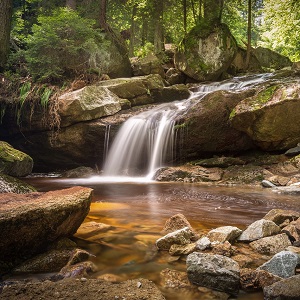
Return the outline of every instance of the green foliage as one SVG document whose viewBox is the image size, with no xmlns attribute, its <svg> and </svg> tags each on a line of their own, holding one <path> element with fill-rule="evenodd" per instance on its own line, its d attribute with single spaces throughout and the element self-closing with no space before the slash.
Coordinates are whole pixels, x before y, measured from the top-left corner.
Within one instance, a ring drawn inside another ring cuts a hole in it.
<svg viewBox="0 0 300 300">
<path fill-rule="evenodd" d="M 144 46 L 139 47 L 136 51 L 135 55 L 142 58 L 145 57 L 149 54 L 153 54 L 154 52 L 154 45 L 152 43 L 148 42 L 146 42 Z"/>
<path fill-rule="evenodd" d="M 51 93 L 52 93 L 52 89 L 51 89 L 47 87 L 45 87 L 41 96 L 41 98 L 40 102 L 43 108 L 45 109 L 47 108 Z"/>
<path fill-rule="evenodd" d="M 23 106 L 25 102 L 25 101 L 29 95 L 31 91 L 31 83 L 29 82 L 25 82 L 20 88 L 19 100 L 19 104 L 16 111 L 17 123 L 18 124 L 20 124 L 21 115 Z"/>
<path fill-rule="evenodd" d="M 34 25 L 32 29 L 33 34 L 28 37 L 27 43 L 28 48 L 25 55 L 31 75 L 36 79 L 45 80 L 54 80 L 59 78 L 86 72 L 90 67 L 101 73 L 108 55 L 105 50 L 107 47 L 107 42 L 104 41 L 104 36 L 97 30 L 93 28 L 93 21 L 80 17 L 75 11 L 65 8 L 61 8 L 54 11 L 51 16 L 40 16 L 38 19 L 39 25 Z"/>
<path fill-rule="evenodd" d="M 264 0 L 264 17 L 263 32 L 261 46 L 263 46 L 274 50 L 288 57 L 292 60 L 296 61 L 300 60 L 300 41 L 299 37 L 300 27 L 300 2 L 295 0 L 288 0 L 284 1 L 280 0 Z"/>
</svg>

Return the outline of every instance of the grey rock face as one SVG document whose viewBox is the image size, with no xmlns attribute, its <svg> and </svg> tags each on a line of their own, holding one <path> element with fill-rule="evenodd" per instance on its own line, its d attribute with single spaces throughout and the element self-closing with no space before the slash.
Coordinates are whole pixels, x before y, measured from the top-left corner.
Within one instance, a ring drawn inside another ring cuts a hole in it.
<svg viewBox="0 0 300 300">
<path fill-rule="evenodd" d="M 188 226 L 178 230 L 174 232 L 168 234 L 157 240 L 156 243 L 157 248 L 161 250 L 169 250 L 172 245 L 174 244 L 181 245 L 185 245 L 190 243 L 193 236 L 193 233 Z"/>
<path fill-rule="evenodd" d="M 188 255 L 186 263 L 187 263 L 187 271 L 189 280 L 193 283 L 197 285 L 206 287 L 231 294 L 236 295 L 239 290 L 239 272 L 240 272 L 238 263 L 231 259 L 227 257 L 219 255 L 214 255 L 195 252 Z"/>
<path fill-rule="evenodd" d="M 275 236 L 267 237 L 254 241 L 250 243 L 250 247 L 262 254 L 267 254 L 267 255 L 271 254 L 275 254 L 279 252 L 284 250 L 287 247 L 292 245 L 288 237 L 284 232 L 283 234 L 279 234 Z"/>
<path fill-rule="evenodd" d="M 276 234 L 280 232 L 280 227 L 275 224 L 274 222 L 267 220 L 262 219 L 257 221 L 256 221 L 247 227 L 247 229 L 242 233 L 238 239 L 240 241 L 253 241 L 258 239 Z"/>
<path fill-rule="evenodd" d="M 300 261 L 300 256 L 297 254 L 293 252 L 287 251 L 282 251 L 274 255 L 271 259 L 257 269 L 265 270 L 268 271 L 268 272 L 283 278 L 287 278 L 292 276 L 295 275 L 295 269 L 297 265 Z"/>
</svg>

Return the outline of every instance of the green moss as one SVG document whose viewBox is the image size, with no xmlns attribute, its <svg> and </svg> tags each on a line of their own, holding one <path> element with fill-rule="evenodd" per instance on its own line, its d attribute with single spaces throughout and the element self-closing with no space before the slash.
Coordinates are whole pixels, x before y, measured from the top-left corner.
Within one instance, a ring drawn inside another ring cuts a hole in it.
<svg viewBox="0 0 300 300">
<path fill-rule="evenodd" d="M 268 88 L 260 92 L 257 96 L 253 98 L 255 100 L 252 106 L 255 108 L 259 108 L 264 104 L 268 102 L 272 97 L 275 91 L 277 90 L 278 86 L 275 85 L 275 86 L 268 87 Z"/>
<path fill-rule="evenodd" d="M 177 130 L 183 129 L 187 127 L 187 123 L 181 123 L 183 124 L 178 124 L 174 126 L 174 129 Z"/>
<path fill-rule="evenodd" d="M 236 109 L 234 108 L 231 112 L 229 116 L 229 117 L 230 122 L 234 117 L 236 114 Z"/>
<path fill-rule="evenodd" d="M 0 154 L 1 152 L 0 159 L 3 160 L 1 161 L 12 162 L 16 160 L 21 160 L 25 158 L 26 154 L 23 153 L 15 149 L 5 142 L 0 142 Z"/>
</svg>

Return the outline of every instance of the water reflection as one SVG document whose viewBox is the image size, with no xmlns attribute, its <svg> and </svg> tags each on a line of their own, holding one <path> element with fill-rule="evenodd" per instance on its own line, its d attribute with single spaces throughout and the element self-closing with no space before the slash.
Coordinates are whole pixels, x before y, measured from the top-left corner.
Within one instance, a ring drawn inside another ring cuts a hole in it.
<svg viewBox="0 0 300 300">
<path fill-rule="evenodd" d="M 46 191 L 70 187 L 76 185 L 88 186 L 94 189 L 93 201 L 89 215 L 85 222 L 92 221 L 113 225 L 113 229 L 96 236 L 92 236 L 86 239 L 78 238 L 79 246 L 91 252 L 96 256 L 92 259 L 97 265 L 100 271 L 94 275 L 98 277 L 105 274 L 115 274 L 123 280 L 142 277 L 152 280 L 160 286 L 160 271 L 167 268 L 185 271 L 185 261 L 170 262 L 168 252 L 155 253 L 155 240 L 161 236 L 161 231 L 166 220 L 175 214 L 180 213 L 184 214 L 197 231 L 205 233 L 211 228 L 223 225 L 235 225 L 242 229 L 251 223 L 261 218 L 272 208 L 277 208 L 299 210 L 300 206 L 298 196 L 292 195 L 283 195 L 274 193 L 270 190 L 257 187 L 227 187 L 205 186 L 197 184 L 159 183 L 152 182 L 144 183 L 108 183 L 93 181 L 86 181 L 74 179 L 50 178 L 31 178 L 26 180 L 41 191 Z M 167 299 L 172 300 L 181 299 L 190 300 L 197 299 L 201 300 L 208 299 L 206 295 L 187 291 L 177 292 L 164 290 Z M 252 295 L 241 292 L 237 299 L 263 299 L 262 293 Z"/>
</svg>

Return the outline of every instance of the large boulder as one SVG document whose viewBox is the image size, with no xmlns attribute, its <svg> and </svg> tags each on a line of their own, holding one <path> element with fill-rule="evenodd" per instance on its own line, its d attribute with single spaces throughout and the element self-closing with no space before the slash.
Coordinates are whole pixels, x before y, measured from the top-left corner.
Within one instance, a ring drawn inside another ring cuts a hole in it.
<svg viewBox="0 0 300 300">
<path fill-rule="evenodd" d="M 300 89 L 299 80 L 295 80 L 282 84 L 278 84 L 272 85 L 260 90 L 254 95 L 240 102 L 234 109 L 231 114 L 231 124 L 236 129 L 246 133 L 256 144 L 264 150 L 286 150 L 297 145 L 300 141 L 300 127 L 297 125 L 300 118 L 300 112 L 299 108 L 300 102 Z"/>
<path fill-rule="evenodd" d="M 131 63 L 133 71 L 133 75 L 136 76 L 142 76 L 152 74 L 158 74 L 162 76 L 164 79 L 165 75 L 164 70 L 162 66 L 162 64 L 158 57 L 157 57 L 153 54 L 151 53 L 142 58 L 138 58 L 138 57 L 131 58 Z"/>
<path fill-rule="evenodd" d="M 238 93 L 234 93 L 227 91 L 217 91 L 207 95 L 203 99 L 192 106 L 179 122 L 181 123 L 178 127 L 178 139 L 181 143 L 177 143 L 177 153 L 180 153 L 181 157 L 189 160 L 200 157 L 208 153 L 217 153 L 219 152 L 248 150 L 254 147 L 253 143 L 249 137 L 244 133 L 232 127 L 230 124 L 229 118 L 231 110 L 243 99 L 253 95 L 254 91 L 250 90 L 248 90 Z"/>
<path fill-rule="evenodd" d="M 102 88 L 94 85 L 90 86 L 87 86 L 81 89 L 63 94 L 59 98 L 59 106 L 58 113 L 61 119 L 60 127 L 65 127 L 75 123 L 87 121 L 95 119 L 106 116 L 112 115 L 121 110 L 121 99 L 113 93 L 106 88 Z"/>
<path fill-rule="evenodd" d="M 292 63 L 289 58 L 282 55 L 270 49 L 261 47 L 257 47 L 257 48 L 252 49 L 252 51 L 255 56 L 258 60 L 261 66 L 267 68 L 276 70 L 281 69 L 287 67 L 291 67 Z"/>
<path fill-rule="evenodd" d="M 10 144 L 6 143 L 7 142 L 0 141 L 0 173 L 3 173 L 12 176 L 21 177 L 29 175 L 32 171 L 33 166 L 33 162 L 32 158 L 28 155 L 18 150 L 13 148 Z"/>
<path fill-rule="evenodd" d="M 239 291 L 239 281 L 240 271 L 238 263 L 233 260 L 232 259 L 218 254 L 214 255 L 203 253 L 195 252 L 188 255 L 186 263 L 187 265 L 187 272 L 189 280 L 194 284 L 216 290 L 228 293 L 229 294 L 237 295 Z"/>
<path fill-rule="evenodd" d="M 88 214 L 91 201 L 92 189 L 80 187 L 73 187 L 68 189 L 43 193 L 33 193 L 24 195 L 7 193 L 0 195 L 0 225 L 1 229 L 0 234 L 0 250 L 1 254 L 0 269 L 0 274 L 8 270 L 14 265 L 46 249 L 49 244 L 62 237 L 70 237 L 75 233 L 84 219 Z"/>
<path fill-rule="evenodd" d="M 236 55 L 237 49 L 237 43 L 226 25 L 222 24 L 212 27 L 206 26 L 202 24 L 195 27 L 188 33 L 179 46 L 175 55 L 175 64 L 177 68 L 188 76 L 198 81 L 217 80 L 223 72 L 227 70 Z"/>
</svg>

